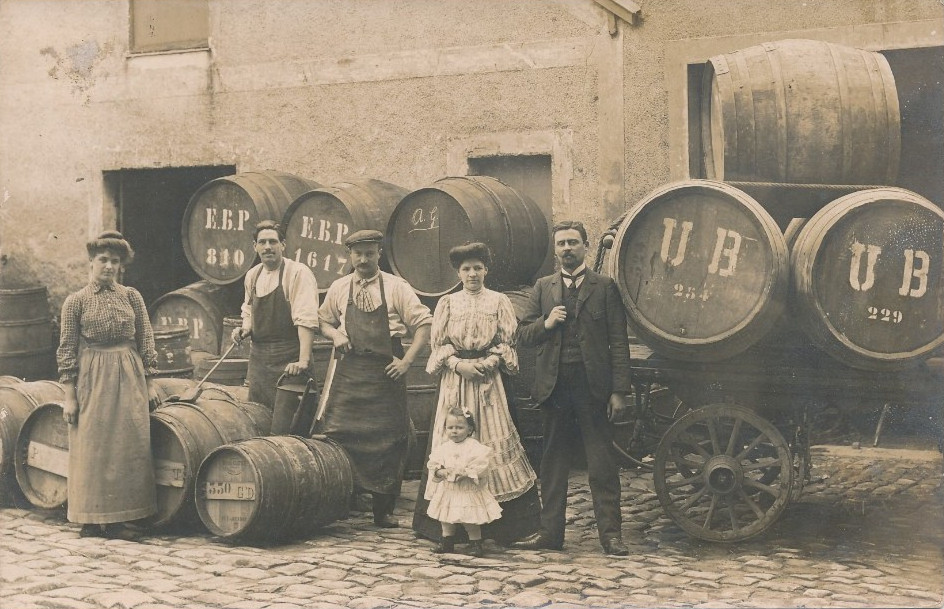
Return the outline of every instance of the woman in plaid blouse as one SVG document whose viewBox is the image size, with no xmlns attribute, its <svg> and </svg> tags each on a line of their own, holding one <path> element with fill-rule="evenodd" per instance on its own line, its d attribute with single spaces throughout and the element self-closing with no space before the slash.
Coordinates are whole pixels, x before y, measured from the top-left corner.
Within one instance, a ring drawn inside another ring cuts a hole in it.
<svg viewBox="0 0 944 609">
<path fill-rule="evenodd" d="M 69 432 L 68 519 L 83 525 L 79 536 L 127 537 L 128 533 L 120 523 L 144 518 L 156 512 L 156 493 L 150 445 L 149 406 L 156 406 L 159 398 L 146 377 L 156 372 L 156 354 L 153 334 L 142 296 L 136 289 L 118 284 L 121 269 L 133 257 L 133 251 L 120 232 L 107 231 L 87 244 L 90 263 L 89 284 L 66 299 L 61 312 L 61 338 L 57 356 L 60 378 L 66 393 L 63 411 Z"/>
</svg>

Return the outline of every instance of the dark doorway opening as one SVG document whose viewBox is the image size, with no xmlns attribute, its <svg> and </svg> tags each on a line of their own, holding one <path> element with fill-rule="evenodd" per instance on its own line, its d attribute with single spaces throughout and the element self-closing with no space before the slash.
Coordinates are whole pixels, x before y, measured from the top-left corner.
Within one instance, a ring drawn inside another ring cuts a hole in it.
<svg viewBox="0 0 944 609">
<path fill-rule="evenodd" d="M 115 203 L 118 227 L 135 249 L 135 260 L 127 268 L 123 282 L 138 289 L 149 306 L 161 295 L 201 279 L 187 261 L 182 248 L 181 225 L 184 212 L 192 195 L 204 184 L 212 179 L 236 173 L 235 165 L 148 169 L 126 169 L 104 172 L 105 187 Z"/>
</svg>

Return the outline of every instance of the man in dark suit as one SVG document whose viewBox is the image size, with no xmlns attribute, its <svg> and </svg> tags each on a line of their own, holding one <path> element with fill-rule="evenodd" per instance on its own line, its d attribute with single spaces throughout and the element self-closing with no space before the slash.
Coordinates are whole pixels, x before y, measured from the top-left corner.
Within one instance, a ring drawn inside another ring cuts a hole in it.
<svg viewBox="0 0 944 609">
<path fill-rule="evenodd" d="M 512 545 L 524 549 L 562 549 L 564 538 L 566 500 L 571 458 L 582 438 L 588 467 L 589 481 L 600 540 L 605 554 L 623 556 L 629 553 L 621 538 L 620 490 L 619 469 L 611 449 L 612 435 L 610 422 L 622 418 L 626 408 L 626 396 L 631 390 L 629 352 L 624 308 L 614 281 L 586 268 L 585 257 L 589 244 L 585 227 L 580 222 L 566 221 L 555 225 L 552 230 L 556 257 L 560 261 L 561 272 L 538 279 L 527 311 L 518 328 L 519 344 L 537 347 L 533 396 L 543 407 L 544 446 L 540 470 L 542 506 L 540 531 Z"/>
</svg>

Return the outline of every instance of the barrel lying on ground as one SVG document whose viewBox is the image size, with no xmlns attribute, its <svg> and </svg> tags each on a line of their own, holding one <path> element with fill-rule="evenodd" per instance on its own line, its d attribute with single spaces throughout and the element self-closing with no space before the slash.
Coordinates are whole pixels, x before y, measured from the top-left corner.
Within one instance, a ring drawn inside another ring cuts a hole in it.
<svg viewBox="0 0 944 609">
<path fill-rule="evenodd" d="M 182 242 L 185 255 L 192 268 L 204 279 L 212 283 L 222 285 L 238 282 L 252 266 L 256 256 L 252 239 L 255 225 L 262 220 L 281 222 L 287 208 L 300 195 L 319 186 L 316 182 L 283 172 L 264 171 L 260 172 L 244 172 L 231 176 L 218 178 L 203 185 L 191 198 L 185 211 L 182 226 Z"/>
<path fill-rule="evenodd" d="M 55 348 L 53 344 L 53 334 L 49 309 L 47 289 L 42 285 L 18 288 L 0 288 L 0 375 L 12 375 L 30 380 L 42 379 L 52 375 L 55 371 Z"/>
<path fill-rule="evenodd" d="M 336 279 L 352 271 L 344 241 L 348 234 L 364 229 L 385 230 L 392 211 L 409 191 L 396 185 L 374 179 L 365 179 L 348 182 L 341 182 L 307 192 L 296 199 L 287 210 L 282 223 L 286 234 L 286 256 L 308 265 L 317 279 L 319 292 L 324 293 Z"/>
<path fill-rule="evenodd" d="M 164 526 L 173 522 L 191 523 L 196 521 L 193 499 L 194 480 L 201 461 L 212 450 L 222 445 L 248 438 L 267 434 L 271 425 L 271 412 L 259 404 L 228 399 L 217 392 L 204 392 L 194 403 L 182 402 L 165 403 L 151 414 L 151 443 L 157 487 L 158 513 L 148 522 L 153 527 Z"/>
<path fill-rule="evenodd" d="M 31 504 L 37 507 L 50 509 L 64 506 L 68 497 L 69 433 L 68 427 L 63 418 L 63 406 L 55 401 L 40 405 L 27 416 L 18 435 L 14 457 L 16 476 L 20 489 Z"/>
<path fill-rule="evenodd" d="M 346 454 L 340 446 L 326 439 L 307 439 L 295 436 L 274 436 L 248 440 L 217 448 L 209 454 L 201 464 L 196 483 L 196 505 L 201 520 L 211 533 L 225 538 L 263 542 L 308 536 L 318 528 L 347 516 L 349 500 L 353 491 L 353 473 Z"/>
<path fill-rule="evenodd" d="M 944 343 L 944 211 L 919 195 L 900 188 L 881 188 L 862 191 L 841 197 L 828 205 L 810 219 L 799 233 L 791 253 L 793 280 L 792 303 L 798 323 L 814 343 L 833 357 L 853 367 L 878 370 L 893 370 L 915 365 Z"/>
<path fill-rule="evenodd" d="M 405 196 L 392 213 L 387 229 L 385 250 L 392 270 L 409 282 L 420 296 L 441 296 L 455 289 L 459 284 L 455 270 L 450 265 L 448 253 L 452 247 L 472 241 L 480 241 L 488 244 L 492 255 L 488 283 L 494 289 L 528 283 L 542 265 L 548 253 L 548 225 L 543 213 L 535 203 L 495 178 L 480 176 L 465 176 L 444 178 Z"/>
<path fill-rule="evenodd" d="M 34 382 L 20 382 L 0 386 L 0 503 L 20 503 L 23 497 L 16 481 L 14 459 L 17 437 L 28 415 L 42 404 L 53 401 L 61 401 L 65 396 L 64 388 L 54 381 L 36 381 Z"/>
<path fill-rule="evenodd" d="M 609 262 L 609 273 L 617 282 L 634 333 L 655 350 L 671 357 L 692 361 L 711 361 L 731 357 L 759 341 L 773 326 L 784 309 L 788 278 L 788 255 L 783 235 L 770 215 L 753 199 L 734 187 L 717 182 L 694 180 L 670 184 L 656 189 L 630 210 L 616 234 Z"/>
<path fill-rule="evenodd" d="M 847 184 L 893 184 L 897 178 L 901 145 L 899 102 L 893 74 L 886 59 L 881 54 L 820 41 L 808 40 L 780 40 L 709 58 L 705 71 L 702 92 L 702 142 L 707 176 L 712 179 L 798 183 Z"/>
</svg>

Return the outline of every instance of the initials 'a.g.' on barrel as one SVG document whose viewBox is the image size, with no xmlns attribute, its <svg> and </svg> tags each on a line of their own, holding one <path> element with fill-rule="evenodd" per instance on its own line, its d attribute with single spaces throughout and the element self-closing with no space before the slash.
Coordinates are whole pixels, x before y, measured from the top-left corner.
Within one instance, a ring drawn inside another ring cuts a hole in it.
<svg viewBox="0 0 944 609">
<path fill-rule="evenodd" d="M 182 226 L 182 242 L 185 255 L 192 268 L 205 280 L 222 285 L 239 281 L 251 267 L 255 259 L 252 235 L 256 224 L 263 220 L 281 221 L 289 205 L 303 193 L 320 186 L 317 182 L 283 172 L 264 171 L 260 172 L 245 172 L 213 180 L 203 185 L 192 197 L 185 211 Z"/>
<path fill-rule="evenodd" d="M 495 289 L 526 284 L 542 265 L 548 253 L 548 224 L 540 208 L 531 200 L 495 178 L 479 176 L 443 178 L 404 197 L 391 216 L 386 235 L 388 261 L 393 272 L 407 280 L 421 296 L 442 296 L 458 286 L 457 276 L 449 261 L 448 252 L 453 247 L 471 241 L 482 241 L 490 247 L 492 258 L 488 280 L 489 286 Z"/>
<path fill-rule="evenodd" d="M 783 311 L 788 281 L 788 256 L 783 236 L 772 217 L 752 198 L 734 187 L 718 182 L 695 180 L 661 186 L 633 207 L 619 227 L 613 246 L 609 274 L 615 278 L 628 313 L 628 320 L 635 333 L 653 349 L 668 356 L 689 361 L 709 361 L 728 358 L 748 348 L 768 332 Z"/>
<path fill-rule="evenodd" d="M 344 245 L 344 240 L 348 234 L 364 229 L 385 230 L 392 211 L 408 191 L 396 185 L 374 179 L 366 179 L 334 184 L 305 193 L 293 202 L 286 213 L 282 224 L 286 233 L 286 256 L 308 265 L 317 279 L 319 291 L 324 293 L 335 280 L 351 271 L 347 249 Z M 385 258 L 381 263 L 386 266 Z"/>
<path fill-rule="evenodd" d="M 841 197 L 829 204 L 811 218 L 798 236 L 791 255 L 793 279 L 792 304 L 798 321 L 812 341 L 835 358 L 853 367 L 877 370 L 893 370 L 908 367 L 927 357 L 944 341 L 944 211 L 919 195 L 900 188 L 882 188 L 862 191 Z"/>
<path fill-rule="evenodd" d="M 780 40 L 746 48 L 729 54 L 712 57 L 705 68 L 702 104 L 702 136 L 706 173 L 710 179 L 796 183 L 853 184 L 894 184 L 898 173 L 901 145 L 899 102 L 894 77 L 886 59 L 881 54 L 820 41 L 808 40 Z"/>
</svg>

